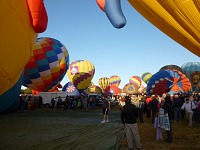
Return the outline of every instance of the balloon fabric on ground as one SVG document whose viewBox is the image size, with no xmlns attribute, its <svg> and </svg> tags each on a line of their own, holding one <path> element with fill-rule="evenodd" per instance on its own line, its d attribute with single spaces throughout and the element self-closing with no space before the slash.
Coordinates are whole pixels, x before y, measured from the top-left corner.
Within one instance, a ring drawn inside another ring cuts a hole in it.
<svg viewBox="0 0 200 150">
<path fill-rule="evenodd" d="M 69 82 L 65 84 L 62 90 L 62 91 L 66 92 L 68 96 L 80 96 L 80 93 L 79 92 L 74 85 L 70 82 Z"/>
<path fill-rule="evenodd" d="M 34 90 L 41 91 L 45 92 L 57 87 L 65 75 L 67 70 L 69 66 L 69 55 L 67 50 L 63 44 L 59 41 L 55 39 L 46 37 L 42 37 L 37 39 L 36 45 L 34 51 L 33 50 L 33 55 L 30 59 L 25 68 L 24 78 L 23 85 L 30 88 Z"/>
<path fill-rule="evenodd" d="M 152 94 L 156 94 L 161 95 L 164 93 L 168 93 L 172 94 L 177 93 L 183 92 L 181 93 L 188 92 L 191 88 L 191 84 L 189 80 L 184 74 L 179 71 L 173 70 L 162 70 L 164 71 L 160 71 L 153 75 L 151 79 L 149 81 L 147 85 L 147 93 L 151 95 Z"/>
<path fill-rule="evenodd" d="M 68 70 L 67 73 L 69 79 L 76 88 L 81 92 L 83 91 L 90 86 L 92 80 L 95 73 L 95 68 L 94 66 L 90 61 L 86 60 L 77 60 L 72 62 L 71 62 Z"/>
</svg>

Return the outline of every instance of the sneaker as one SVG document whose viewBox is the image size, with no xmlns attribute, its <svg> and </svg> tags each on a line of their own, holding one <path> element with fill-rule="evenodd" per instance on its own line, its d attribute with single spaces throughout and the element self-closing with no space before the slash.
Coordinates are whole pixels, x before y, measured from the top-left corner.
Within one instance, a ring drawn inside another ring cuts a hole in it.
<svg viewBox="0 0 200 150">
<path fill-rule="evenodd" d="M 105 123 L 105 120 L 104 120 L 102 121 L 101 122 L 101 123 Z"/>
<path fill-rule="evenodd" d="M 106 122 L 109 122 L 109 120 L 106 120 Z"/>
</svg>

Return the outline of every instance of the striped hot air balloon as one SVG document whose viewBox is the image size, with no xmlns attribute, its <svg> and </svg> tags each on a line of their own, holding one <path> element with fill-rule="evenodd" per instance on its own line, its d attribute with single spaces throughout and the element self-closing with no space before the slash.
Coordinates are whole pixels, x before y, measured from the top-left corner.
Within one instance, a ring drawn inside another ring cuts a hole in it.
<svg viewBox="0 0 200 150">
<path fill-rule="evenodd" d="M 146 72 L 141 75 L 141 79 L 147 84 L 149 80 L 152 76 L 152 74 L 148 72 Z"/>
<path fill-rule="evenodd" d="M 141 85 L 142 80 L 141 79 L 139 76 L 133 76 L 129 79 L 129 83 L 135 84 L 136 88 L 139 88 Z"/>
<path fill-rule="evenodd" d="M 37 39 L 36 45 L 34 49 L 33 54 L 28 62 L 25 67 L 23 85 L 30 88 L 41 92 L 42 91 L 46 92 L 57 87 L 65 75 L 67 70 L 69 66 L 69 55 L 67 50 L 63 44 L 59 41 L 55 39 L 46 37 L 42 37 Z"/>
<path fill-rule="evenodd" d="M 81 92 L 82 92 L 86 89 L 91 85 L 91 81 L 93 77 L 95 72 L 95 68 L 93 64 L 90 61 L 86 60 L 78 60 L 71 62 L 69 68 L 67 72 L 67 74 L 70 80 L 77 89 Z"/>
<path fill-rule="evenodd" d="M 107 87 L 110 85 L 110 79 L 106 77 L 103 77 L 98 80 L 98 81 L 100 88 L 101 86 L 101 88 L 103 92 L 106 88 Z"/>
<path fill-rule="evenodd" d="M 115 85 L 117 88 L 121 82 L 121 78 L 119 76 L 115 75 L 114 75 L 110 77 L 110 86 Z"/>
</svg>

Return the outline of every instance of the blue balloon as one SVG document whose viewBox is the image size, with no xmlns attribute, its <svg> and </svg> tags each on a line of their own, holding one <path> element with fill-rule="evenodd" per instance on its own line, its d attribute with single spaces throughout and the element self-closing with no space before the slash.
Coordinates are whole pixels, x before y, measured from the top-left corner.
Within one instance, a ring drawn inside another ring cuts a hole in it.
<svg viewBox="0 0 200 150">
<path fill-rule="evenodd" d="M 24 72 L 23 72 L 18 81 L 14 86 L 7 91 L 1 95 L 0 96 L 0 113 L 8 112 L 12 112 L 17 110 L 19 99 L 19 98 L 21 87 L 23 80 L 23 76 Z"/>
<path fill-rule="evenodd" d="M 122 11 L 121 7 L 120 0 L 106 0 L 105 2 L 105 6 L 104 10 L 106 14 L 112 25 L 116 28 L 121 28 L 125 26 L 126 24 L 126 19 Z"/>
<path fill-rule="evenodd" d="M 62 91 L 66 92 L 68 96 L 80 96 L 80 92 L 79 92 L 77 88 L 76 90 L 76 88 L 71 82 L 67 82 L 69 83 L 65 84 L 62 90 Z"/>
</svg>

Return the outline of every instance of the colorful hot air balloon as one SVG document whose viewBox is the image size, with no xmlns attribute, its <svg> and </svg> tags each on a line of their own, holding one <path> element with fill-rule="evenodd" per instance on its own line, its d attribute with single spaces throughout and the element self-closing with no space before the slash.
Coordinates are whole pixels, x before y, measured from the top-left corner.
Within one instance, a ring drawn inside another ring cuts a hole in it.
<svg viewBox="0 0 200 150">
<path fill-rule="evenodd" d="M 200 9 L 199 5 L 200 5 L 198 0 L 129 0 L 129 3 L 144 17 L 155 26 L 163 32 L 181 45 L 188 49 L 191 52 L 198 56 L 200 56 L 200 32 L 199 28 L 200 22 Z"/>
<path fill-rule="evenodd" d="M 101 88 L 103 92 L 106 88 L 107 87 L 110 85 L 110 79 L 106 77 L 103 77 L 99 79 L 98 82 L 98 83 Z"/>
<path fill-rule="evenodd" d="M 90 62 L 86 60 L 78 60 L 71 62 L 68 70 L 67 73 L 68 76 L 73 85 L 81 92 L 83 91 L 90 86 L 92 78 L 93 78 L 95 72 L 95 68 L 93 64 Z"/>
<path fill-rule="evenodd" d="M 163 70 L 158 72 L 152 76 L 147 85 L 147 93 L 150 94 L 156 94 L 161 95 L 164 93 L 172 93 L 170 94 L 184 92 L 189 92 L 191 88 L 191 84 L 189 80 L 182 72 L 174 70 Z"/>
<path fill-rule="evenodd" d="M 65 75 L 67 70 L 69 66 L 69 57 L 68 52 L 64 45 L 59 41 L 55 39 L 51 38 L 43 37 L 42 38 L 38 38 L 37 41 L 35 48 L 33 52 L 33 56 L 30 59 L 25 68 L 24 78 L 23 85 L 30 88 L 41 92 L 42 91 L 46 92 L 57 87 Z"/>
<path fill-rule="evenodd" d="M 97 94 L 101 94 L 102 93 L 102 89 L 98 86 L 96 85 L 93 85 L 89 86 L 86 90 L 86 94 L 96 93 Z"/>
<path fill-rule="evenodd" d="M 147 84 L 149 80 L 152 76 L 152 74 L 148 72 L 146 72 L 141 75 L 141 79 Z"/>
<path fill-rule="evenodd" d="M 132 83 L 127 83 L 123 88 L 123 92 L 127 94 L 131 94 L 129 95 L 133 94 L 137 94 L 138 93 L 138 89 L 137 85 L 136 85 Z"/>
<path fill-rule="evenodd" d="M 71 96 L 80 96 L 80 92 L 79 92 L 77 88 L 76 90 L 76 87 L 70 82 L 69 82 L 65 84 L 62 90 L 63 91 L 67 93 L 66 95 Z"/>
<path fill-rule="evenodd" d="M 177 70 L 182 72 L 182 71 L 181 67 L 180 67 L 176 65 L 166 65 L 162 67 L 162 69 L 161 67 L 159 71 L 166 70 Z"/>
<path fill-rule="evenodd" d="M 115 75 L 114 75 L 110 77 L 110 85 L 114 85 L 118 87 L 121 82 L 121 78 L 119 76 Z"/>
<path fill-rule="evenodd" d="M 186 62 L 188 63 L 184 63 L 181 67 L 183 72 L 189 79 L 192 85 L 192 91 L 196 91 L 194 92 L 200 91 L 200 88 L 198 86 L 200 83 L 200 62 Z"/>
<path fill-rule="evenodd" d="M 109 87 L 108 85 L 104 91 L 104 93 L 110 95 L 108 94 L 115 95 L 122 93 L 121 92 L 121 90 L 115 85 L 110 85 Z"/>
<path fill-rule="evenodd" d="M 135 84 L 135 85 L 138 89 L 141 85 L 142 80 L 141 79 L 139 76 L 133 76 L 129 79 L 129 83 Z"/>
</svg>

